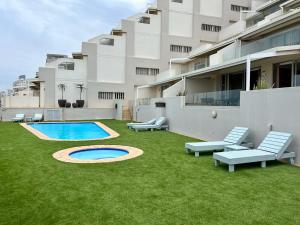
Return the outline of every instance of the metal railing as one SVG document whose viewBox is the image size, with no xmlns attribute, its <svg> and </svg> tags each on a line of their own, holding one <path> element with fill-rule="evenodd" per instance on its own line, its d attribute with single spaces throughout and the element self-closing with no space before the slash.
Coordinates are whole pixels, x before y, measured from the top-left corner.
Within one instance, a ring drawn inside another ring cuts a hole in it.
<svg viewBox="0 0 300 225">
<path fill-rule="evenodd" d="M 241 89 L 238 89 L 234 90 L 222 91 L 210 92 L 196 93 L 192 94 L 188 94 L 186 97 L 186 105 L 193 105 L 214 106 L 239 106 L 240 104 L 240 95 Z"/>
</svg>

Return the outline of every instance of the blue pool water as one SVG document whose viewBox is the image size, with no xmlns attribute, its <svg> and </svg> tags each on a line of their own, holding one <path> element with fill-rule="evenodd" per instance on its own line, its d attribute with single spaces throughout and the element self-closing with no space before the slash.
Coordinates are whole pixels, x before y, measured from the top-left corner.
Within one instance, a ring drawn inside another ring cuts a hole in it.
<svg viewBox="0 0 300 225">
<path fill-rule="evenodd" d="M 84 160 L 95 160 L 100 159 L 115 158 L 123 156 L 129 154 L 127 151 L 119 149 L 109 148 L 99 148 L 97 149 L 90 149 L 78 151 L 71 153 L 69 156 L 73 158 Z"/>
<path fill-rule="evenodd" d="M 43 123 L 27 124 L 50 138 L 64 140 L 85 140 L 98 139 L 105 138 L 109 136 L 110 136 L 106 131 L 91 121 L 90 123 Z"/>
</svg>

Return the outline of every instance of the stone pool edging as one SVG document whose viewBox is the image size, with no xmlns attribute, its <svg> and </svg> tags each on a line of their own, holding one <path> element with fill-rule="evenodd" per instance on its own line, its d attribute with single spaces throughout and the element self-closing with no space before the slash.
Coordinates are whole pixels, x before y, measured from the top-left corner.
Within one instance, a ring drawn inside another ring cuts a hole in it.
<svg viewBox="0 0 300 225">
<path fill-rule="evenodd" d="M 83 146 L 70 148 L 58 151 L 53 154 L 52 153 L 53 158 L 62 162 L 73 163 L 83 164 L 102 163 L 109 163 L 122 161 L 135 158 L 142 155 L 143 153 L 144 152 L 140 149 L 134 147 L 119 145 L 92 145 L 90 146 Z M 129 153 L 126 155 L 115 158 L 106 159 L 90 160 L 83 160 L 77 159 L 70 157 L 70 154 L 74 152 L 79 151 L 93 149 L 98 149 L 101 148 L 108 148 L 119 149 L 127 151 Z"/>
<path fill-rule="evenodd" d="M 51 141 L 72 141 L 76 142 L 81 141 L 89 141 L 102 140 L 114 138 L 120 136 L 119 133 L 118 133 L 110 128 L 104 124 L 100 122 L 90 122 L 86 121 L 88 122 L 75 122 L 78 123 L 93 123 L 100 127 L 101 128 L 109 134 L 109 136 L 104 138 L 95 139 L 77 140 L 67 140 L 57 139 L 51 138 L 34 128 L 30 126 L 26 123 L 20 123 L 21 126 L 39 138 L 39 139 Z M 59 122 L 40 122 L 43 123 L 61 123 Z M 67 122 L 62 122 L 65 123 L 69 123 Z M 70 123 L 72 123 L 71 121 Z M 73 123 L 75 123 L 74 121 Z"/>
</svg>

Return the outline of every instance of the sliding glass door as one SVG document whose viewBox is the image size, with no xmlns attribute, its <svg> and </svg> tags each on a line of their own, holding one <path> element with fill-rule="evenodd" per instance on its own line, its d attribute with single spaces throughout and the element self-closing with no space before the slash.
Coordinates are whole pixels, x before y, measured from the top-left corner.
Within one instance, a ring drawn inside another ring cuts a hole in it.
<svg viewBox="0 0 300 225">
<path fill-rule="evenodd" d="M 278 69 L 278 78 L 277 76 L 278 84 L 278 88 L 290 87 L 294 85 L 292 85 L 293 78 L 292 80 L 293 70 L 293 64 L 292 62 L 289 62 L 285 63 L 279 64 Z"/>
</svg>

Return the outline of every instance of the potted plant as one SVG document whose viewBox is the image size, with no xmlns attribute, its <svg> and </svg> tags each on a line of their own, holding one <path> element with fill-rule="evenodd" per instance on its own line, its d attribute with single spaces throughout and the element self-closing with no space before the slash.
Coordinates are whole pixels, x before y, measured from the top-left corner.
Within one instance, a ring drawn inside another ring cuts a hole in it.
<svg viewBox="0 0 300 225">
<path fill-rule="evenodd" d="M 64 107 L 66 106 L 66 102 L 67 102 L 65 98 L 64 100 L 64 93 L 66 86 L 65 84 L 59 84 L 58 87 L 61 91 L 61 96 L 62 98 L 58 100 L 58 103 L 59 107 Z"/>
<path fill-rule="evenodd" d="M 77 106 L 78 108 L 82 108 L 84 105 L 84 100 L 80 99 L 82 98 L 82 94 L 85 88 L 83 84 L 77 84 L 77 87 L 80 91 L 80 96 L 79 100 L 76 100 Z"/>
</svg>

